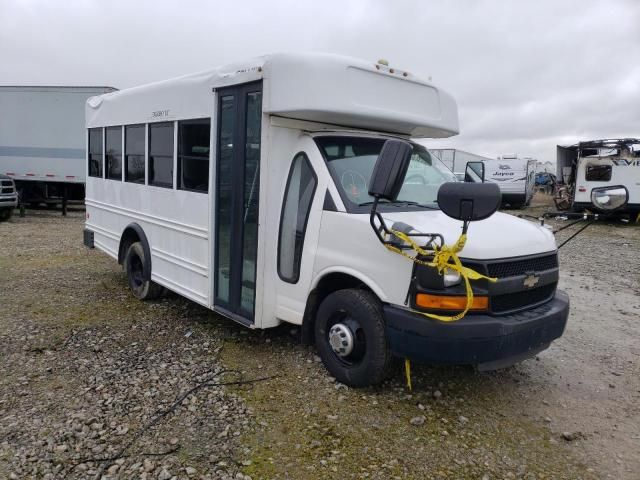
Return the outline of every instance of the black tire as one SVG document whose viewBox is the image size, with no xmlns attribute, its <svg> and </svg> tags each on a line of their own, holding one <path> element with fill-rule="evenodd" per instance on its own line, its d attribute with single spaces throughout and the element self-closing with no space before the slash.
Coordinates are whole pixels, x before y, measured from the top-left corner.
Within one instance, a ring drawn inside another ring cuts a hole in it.
<svg viewBox="0 0 640 480">
<path fill-rule="evenodd" d="M 13 213 L 13 209 L 11 208 L 6 208 L 8 209 L 4 209 L 0 210 L 0 221 L 7 221 L 12 217 Z"/>
<path fill-rule="evenodd" d="M 314 327 L 316 348 L 327 370 L 340 382 L 352 387 L 363 387 L 377 384 L 383 381 L 389 372 L 392 361 L 385 332 L 385 324 L 380 301 L 370 292 L 357 289 L 347 289 L 337 291 L 327 296 L 319 306 Z M 348 326 L 354 340 L 352 352 L 346 356 L 339 355 L 331 345 L 329 339 L 331 328 L 337 324 Z"/>
<path fill-rule="evenodd" d="M 150 280 L 145 280 L 144 277 L 146 272 L 144 272 L 145 257 L 144 250 L 140 242 L 136 242 L 130 245 L 125 256 L 124 267 L 131 290 L 135 297 L 141 300 L 150 300 L 158 298 L 163 292 L 163 287 Z"/>
</svg>

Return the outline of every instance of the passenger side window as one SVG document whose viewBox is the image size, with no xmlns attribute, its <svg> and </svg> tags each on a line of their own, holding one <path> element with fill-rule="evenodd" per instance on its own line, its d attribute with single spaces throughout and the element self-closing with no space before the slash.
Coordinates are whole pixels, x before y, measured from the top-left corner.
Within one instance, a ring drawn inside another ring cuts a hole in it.
<svg viewBox="0 0 640 480">
<path fill-rule="evenodd" d="M 612 174 L 612 165 L 593 164 L 586 166 L 585 181 L 610 181 Z"/>
<path fill-rule="evenodd" d="M 125 127 L 125 181 L 134 183 L 145 184 L 145 125 L 131 125 Z"/>
<path fill-rule="evenodd" d="M 210 148 L 210 119 L 179 121 L 178 126 L 178 189 L 187 190 L 208 193 Z"/>
<path fill-rule="evenodd" d="M 88 176 L 102 178 L 103 164 L 103 128 L 93 128 L 89 130 L 89 144 L 88 148 L 89 168 Z"/>
<path fill-rule="evenodd" d="M 106 168 L 106 178 L 114 180 L 122 180 L 122 127 L 107 127 L 105 135 L 106 155 L 105 157 L 106 161 L 105 170 Z"/>
<path fill-rule="evenodd" d="M 298 283 L 303 246 L 307 223 L 317 184 L 317 177 L 305 153 L 299 153 L 293 160 L 285 190 L 281 215 L 278 250 L 278 273 L 281 279 L 290 283 Z"/>
<path fill-rule="evenodd" d="M 162 187 L 173 188 L 173 162 L 174 140 L 174 126 L 173 122 L 156 123 L 149 124 L 149 184 Z"/>
</svg>

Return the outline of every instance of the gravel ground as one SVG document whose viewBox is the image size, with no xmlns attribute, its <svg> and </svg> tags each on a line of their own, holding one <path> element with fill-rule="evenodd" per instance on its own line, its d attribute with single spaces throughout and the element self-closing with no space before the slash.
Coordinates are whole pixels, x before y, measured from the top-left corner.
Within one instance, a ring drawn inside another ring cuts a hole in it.
<svg viewBox="0 0 640 480">
<path fill-rule="evenodd" d="M 635 270 L 640 243 L 640 228 L 617 224 L 596 224 L 561 249 L 562 286 L 572 297 L 572 312 L 565 335 L 539 356 L 508 369 L 484 374 L 469 368 L 413 366 L 413 393 L 405 389 L 401 367 L 391 380 L 377 388 L 354 390 L 337 383 L 327 374 L 312 348 L 298 344 L 296 329 L 285 327 L 263 332 L 244 329 L 172 293 L 158 302 L 138 302 L 129 295 L 123 274 L 111 257 L 81 247 L 82 213 L 75 212 L 65 219 L 52 212 L 28 211 L 28 217 L 0 225 L 0 273 L 5 287 L 0 295 L 0 478 L 232 478 L 467 478 L 471 479 L 640 478 L 640 374 L 639 276 Z M 218 385 L 271 377 L 254 383 Z M 569 230 L 558 234 L 559 241 L 571 234 Z M 540 212 L 535 208 L 513 214 Z"/>
<path fill-rule="evenodd" d="M 203 329 L 200 317 L 190 315 L 188 303 L 172 296 L 159 302 L 141 303 L 132 298 L 116 262 L 101 253 L 86 250 L 80 243 L 83 213 L 74 213 L 64 220 L 55 213 L 28 211 L 28 217 L 0 225 L 0 270 L 4 287 L 0 292 L 0 439 L 0 478 L 142 478 L 166 480 L 173 478 L 246 478 L 239 472 L 245 453 L 238 440 L 252 418 L 243 401 L 234 393 L 228 393 L 222 383 L 241 381 L 240 373 L 224 370 L 218 357 L 227 332 L 211 322 Z"/>
</svg>

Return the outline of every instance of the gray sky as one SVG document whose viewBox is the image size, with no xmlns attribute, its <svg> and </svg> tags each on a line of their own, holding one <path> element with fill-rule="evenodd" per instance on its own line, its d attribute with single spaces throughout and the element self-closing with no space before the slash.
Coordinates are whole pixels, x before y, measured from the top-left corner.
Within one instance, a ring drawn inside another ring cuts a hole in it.
<svg viewBox="0 0 640 480">
<path fill-rule="evenodd" d="M 459 104 L 461 135 L 450 139 L 423 143 L 439 147 L 454 147 L 489 156 L 512 151 L 555 161 L 555 145 L 597 138 L 629 136 L 640 137 L 640 0 L 449 0 L 346 0 L 178 1 L 0 0 L 0 84 L 108 85 L 123 88 L 206 69 L 237 60 L 276 51 L 324 51 L 351 55 L 371 60 L 388 59 L 390 64 L 427 78 L 454 94 Z"/>
</svg>

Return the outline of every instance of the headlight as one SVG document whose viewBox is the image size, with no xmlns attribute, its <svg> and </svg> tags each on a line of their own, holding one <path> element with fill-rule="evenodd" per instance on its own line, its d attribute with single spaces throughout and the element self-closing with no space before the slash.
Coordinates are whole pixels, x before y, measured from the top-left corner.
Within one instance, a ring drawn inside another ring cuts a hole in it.
<svg viewBox="0 0 640 480">
<path fill-rule="evenodd" d="M 461 277 L 460 273 L 451 269 L 446 269 L 443 276 L 444 286 L 447 287 L 453 286 L 459 284 L 461 281 Z"/>
<path fill-rule="evenodd" d="M 455 286 L 461 283 L 461 277 L 459 273 L 451 269 L 446 269 L 441 276 L 436 268 L 418 264 L 416 264 L 415 271 L 415 282 L 418 289 L 422 291 L 435 290 L 441 290 L 445 288 Z"/>
<path fill-rule="evenodd" d="M 628 190 L 623 186 L 614 186 L 612 187 L 601 187 L 592 189 L 591 194 L 591 200 L 594 206 L 600 209 L 609 211 L 617 209 L 625 205 L 628 200 Z"/>
</svg>

